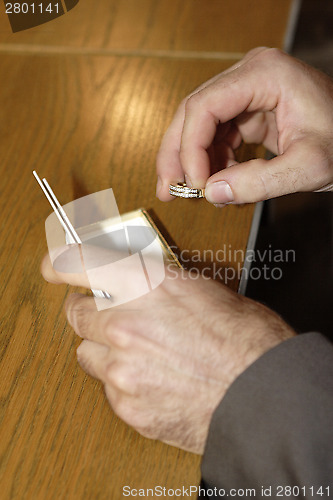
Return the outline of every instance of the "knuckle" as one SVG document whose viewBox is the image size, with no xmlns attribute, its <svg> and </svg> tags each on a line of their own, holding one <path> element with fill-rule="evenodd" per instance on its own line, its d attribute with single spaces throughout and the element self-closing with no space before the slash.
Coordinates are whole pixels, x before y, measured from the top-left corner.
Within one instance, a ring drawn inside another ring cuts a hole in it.
<svg viewBox="0 0 333 500">
<path fill-rule="evenodd" d="M 106 394 L 116 415 L 126 423 L 132 427 L 143 436 L 152 439 L 158 439 L 158 425 L 156 425 L 156 415 L 146 409 L 142 399 L 134 398 L 118 391 L 111 391 L 109 386 L 106 385 L 105 390 L 106 390 Z"/>
<path fill-rule="evenodd" d="M 108 342 L 113 345 L 120 348 L 127 349 L 131 344 L 131 335 L 130 330 L 124 323 L 120 324 L 119 322 L 115 321 L 108 321 L 105 327 L 105 335 Z"/>
<path fill-rule="evenodd" d="M 117 409 L 121 412 L 117 414 L 128 424 L 132 427 L 138 432 L 145 437 L 150 438 L 156 437 L 152 434 L 151 426 L 149 420 L 143 411 L 135 406 L 132 401 L 123 401 L 120 408 Z"/>
<path fill-rule="evenodd" d="M 284 75 L 288 72 L 294 67 L 294 63 L 290 66 L 291 65 L 287 62 L 291 60 L 290 56 L 278 48 L 272 48 L 268 47 L 270 48 L 265 48 L 252 58 L 249 62 L 250 66 L 253 70 L 260 71 L 266 71 L 270 74 L 279 75 Z"/>
<path fill-rule="evenodd" d="M 111 384 L 117 391 L 133 395 L 136 391 L 137 385 L 135 381 L 135 377 L 132 377 L 129 368 L 125 365 L 117 363 L 113 363 L 106 367 L 106 371 L 105 378 L 108 384 Z"/>
<path fill-rule="evenodd" d="M 270 47 L 264 46 L 259 46 L 252 49 L 247 52 L 246 56 L 250 57 L 255 55 L 263 51 L 268 49 Z"/>
<path fill-rule="evenodd" d="M 186 104 L 191 95 L 190 93 L 189 95 L 188 95 L 184 98 L 182 100 L 179 105 L 178 110 L 184 110 L 184 109 L 186 106 Z"/>
<path fill-rule="evenodd" d="M 185 105 L 185 115 L 189 114 L 191 113 L 201 105 L 202 99 L 202 93 L 199 91 L 192 94 L 186 98 Z"/>
<path fill-rule="evenodd" d="M 263 50 L 260 54 L 262 58 L 267 59 L 271 62 L 272 60 L 277 62 L 285 58 L 285 54 L 281 49 L 273 47 L 268 47 Z"/>
<path fill-rule="evenodd" d="M 137 411 L 134 407 L 132 401 L 127 398 L 122 397 L 118 397 L 116 402 L 114 403 L 113 408 L 116 414 L 125 422 L 135 428 L 136 428 L 137 415 Z"/>
<path fill-rule="evenodd" d="M 159 438 L 157 433 L 147 421 L 147 417 L 146 416 L 136 412 L 133 415 L 132 423 L 131 424 L 134 429 L 143 436 L 150 439 L 155 439 Z"/>
<path fill-rule="evenodd" d="M 134 411 L 132 415 L 132 425 L 138 433 L 139 432 L 142 436 L 151 439 L 162 439 L 164 432 L 163 428 L 165 427 L 163 420 L 156 410 L 146 408 L 146 410 Z"/>
<path fill-rule="evenodd" d="M 90 371 L 91 366 L 91 362 L 89 356 L 87 356 L 87 348 L 88 346 L 86 341 L 83 341 L 77 349 L 76 352 L 77 356 L 77 360 L 80 365 L 84 371 Z"/>
<path fill-rule="evenodd" d="M 86 351 L 86 346 L 87 344 L 85 340 L 81 342 L 81 343 L 78 347 L 76 351 L 77 355 L 77 358 L 79 361 L 85 357 Z"/>
</svg>

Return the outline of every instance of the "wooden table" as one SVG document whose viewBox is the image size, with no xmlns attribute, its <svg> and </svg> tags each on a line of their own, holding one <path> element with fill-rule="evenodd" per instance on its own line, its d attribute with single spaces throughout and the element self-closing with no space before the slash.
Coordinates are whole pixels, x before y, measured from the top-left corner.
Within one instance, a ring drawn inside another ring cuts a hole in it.
<svg viewBox="0 0 333 500">
<path fill-rule="evenodd" d="M 46 284 L 39 274 L 39 264 L 46 250 L 44 223 L 50 209 L 31 173 L 34 168 L 50 182 L 62 203 L 113 186 L 120 211 L 125 212 L 141 207 L 149 209 L 165 235 L 182 250 L 215 252 L 223 247 L 246 250 L 254 206 L 231 206 L 219 211 L 203 200 L 178 200 L 165 205 L 155 198 L 155 159 L 162 136 L 182 97 L 202 82 L 230 65 L 249 49 L 260 44 L 282 46 L 291 0 L 279 0 L 278 13 L 275 0 L 258 0 L 255 12 L 251 11 L 252 0 L 161 0 L 98 0 L 82 0 L 73 10 L 55 21 L 27 31 L 12 34 L 2 4 L 0 10 L 0 86 L 1 252 L 0 256 L 1 296 L 0 381 L 1 406 L 0 471 L 1 499 L 122 499 L 122 488 L 187 487 L 198 484 L 200 479 L 200 457 L 142 437 L 118 419 L 108 405 L 100 383 L 86 376 L 77 364 L 75 351 L 80 342 L 67 323 L 63 310 L 64 300 L 74 289 Z M 247 146 L 240 153 L 244 158 L 257 153 Z M 237 278 L 229 283 L 236 290 Z M 236 265 L 226 261 L 218 266 Z"/>
</svg>

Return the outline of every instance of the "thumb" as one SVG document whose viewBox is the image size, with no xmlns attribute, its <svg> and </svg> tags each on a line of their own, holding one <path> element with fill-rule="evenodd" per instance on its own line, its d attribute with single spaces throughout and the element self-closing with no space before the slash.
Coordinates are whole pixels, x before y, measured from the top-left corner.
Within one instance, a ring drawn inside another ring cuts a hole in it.
<svg viewBox="0 0 333 500">
<path fill-rule="evenodd" d="M 239 204 L 256 202 L 295 192 L 320 190 L 331 184 L 333 175 L 331 162 L 323 147 L 315 144 L 311 140 L 301 139 L 292 143 L 284 153 L 270 160 L 256 159 L 234 165 L 211 176 L 207 181 L 205 189 L 206 200 L 214 204 Z"/>
</svg>

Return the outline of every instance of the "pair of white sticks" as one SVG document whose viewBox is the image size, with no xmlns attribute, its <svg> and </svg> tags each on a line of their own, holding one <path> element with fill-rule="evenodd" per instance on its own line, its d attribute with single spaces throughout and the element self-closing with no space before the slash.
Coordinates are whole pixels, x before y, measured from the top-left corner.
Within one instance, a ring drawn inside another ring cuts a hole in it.
<svg viewBox="0 0 333 500">
<path fill-rule="evenodd" d="M 81 240 L 75 229 L 69 219 L 65 211 L 59 202 L 53 191 L 45 178 L 41 180 L 35 170 L 33 174 L 40 186 L 54 211 L 59 221 L 64 229 L 70 243 L 82 244 Z M 111 295 L 107 292 L 99 290 L 92 290 L 94 296 L 98 298 L 102 298 L 111 299 Z"/>
</svg>

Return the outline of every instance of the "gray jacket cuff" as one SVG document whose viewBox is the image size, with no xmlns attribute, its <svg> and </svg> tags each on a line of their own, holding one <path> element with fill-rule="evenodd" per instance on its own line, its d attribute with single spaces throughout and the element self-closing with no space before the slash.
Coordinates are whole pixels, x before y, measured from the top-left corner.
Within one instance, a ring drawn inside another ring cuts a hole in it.
<svg viewBox="0 0 333 500">
<path fill-rule="evenodd" d="M 257 498 L 262 498 L 262 488 L 271 488 L 271 498 L 278 498 L 277 491 L 278 486 L 305 488 L 300 493 L 300 498 L 325 498 L 310 493 L 321 487 L 331 486 L 330 494 L 333 495 L 332 483 L 333 467 L 333 344 L 319 333 L 308 333 L 289 339 L 266 353 L 241 374 L 231 386 L 213 415 L 202 463 L 202 477 L 207 485 L 228 490 L 235 489 L 255 489 Z M 288 497 L 287 491 L 283 491 L 282 498 Z"/>
</svg>

